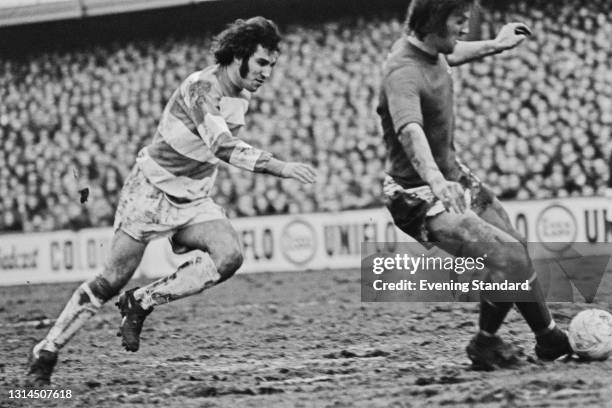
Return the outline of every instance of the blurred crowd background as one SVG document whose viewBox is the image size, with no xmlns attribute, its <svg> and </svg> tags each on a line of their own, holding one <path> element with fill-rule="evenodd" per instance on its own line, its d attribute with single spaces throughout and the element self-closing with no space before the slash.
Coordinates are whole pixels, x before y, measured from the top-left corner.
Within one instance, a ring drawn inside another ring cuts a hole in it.
<svg viewBox="0 0 612 408">
<path fill-rule="evenodd" d="M 150 141 L 166 101 L 185 76 L 212 63 L 209 51 L 212 33 L 98 43 L 90 47 L 35 52 L 0 60 L 0 140 L 0 231 L 40 231 L 110 225 L 123 181 L 134 163 L 137 151 Z M 612 2 L 604 0 L 586 2 L 564 1 L 525 1 L 484 8 L 479 28 L 482 38 L 493 38 L 503 22 L 522 21 L 531 26 L 535 36 L 515 50 L 455 69 L 456 85 L 456 141 L 461 159 L 503 199 L 531 199 L 602 194 L 609 177 L 608 160 L 612 152 L 612 21 Z M 280 158 L 312 162 L 320 173 L 319 183 L 306 187 L 292 181 L 247 172 L 223 165 L 213 197 L 232 217 L 367 208 L 381 205 L 381 182 L 384 175 L 384 150 L 376 109 L 382 62 L 391 44 L 402 33 L 404 14 L 384 11 L 374 16 L 357 16 L 321 22 L 284 23 L 284 51 L 271 80 L 254 95 L 243 138 L 251 144 L 269 150 Z M 82 189 L 89 188 L 88 200 L 81 204 Z"/>
</svg>

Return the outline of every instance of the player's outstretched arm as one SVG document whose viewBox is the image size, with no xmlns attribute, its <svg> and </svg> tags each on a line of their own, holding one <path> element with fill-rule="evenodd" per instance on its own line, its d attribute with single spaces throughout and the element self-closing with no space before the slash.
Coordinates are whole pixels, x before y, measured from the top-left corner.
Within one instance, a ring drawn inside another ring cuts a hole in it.
<svg viewBox="0 0 612 408">
<path fill-rule="evenodd" d="M 306 184 L 314 183 L 316 176 L 315 170 L 310 165 L 294 162 L 285 162 L 274 158 L 271 153 L 252 146 L 232 134 L 225 120 L 210 98 L 209 91 L 212 85 L 206 81 L 195 81 L 180 91 L 192 120 L 197 124 L 197 130 L 200 136 L 216 157 L 227 163 L 246 170 L 254 172 L 266 173 L 285 178 L 292 178 Z"/>
<path fill-rule="evenodd" d="M 271 157 L 261 166 L 261 172 L 275 175 L 284 178 L 293 178 L 305 184 L 311 184 L 315 182 L 317 174 L 313 167 L 307 164 L 298 162 L 287 162 Z"/>
<path fill-rule="evenodd" d="M 240 139 L 233 136 L 228 132 L 224 132 L 217 137 L 215 141 L 210 148 L 217 157 L 226 162 L 237 167 L 254 172 L 271 174 L 279 177 L 295 179 L 305 184 L 310 184 L 315 182 L 316 176 L 316 171 L 309 165 L 297 162 L 287 162 L 274 158 L 271 153 L 254 147 L 248 144 Z"/>
<path fill-rule="evenodd" d="M 456 66 L 491 55 L 497 54 L 506 50 L 514 48 L 524 41 L 527 37 L 531 35 L 531 31 L 529 27 L 522 23 L 515 22 L 504 25 L 497 35 L 495 39 L 479 41 L 459 41 L 457 44 L 453 53 L 447 56 L 447 62 L 452 66 Z"/>
<path fill-rule="evenodd" d="M 467 209 L 463 189 L 459 183 L 446 180 L 437 165 L 433 156 L 427 139 L 423 129 L 418 123 L 411 123 L 403 128 L 399 136 L 399 140 L 416 171 L 421 177 L 431 188 L 433 193 L 443 204 L 447 210 L 460 214 L 464 213 Z"/>
</svg>

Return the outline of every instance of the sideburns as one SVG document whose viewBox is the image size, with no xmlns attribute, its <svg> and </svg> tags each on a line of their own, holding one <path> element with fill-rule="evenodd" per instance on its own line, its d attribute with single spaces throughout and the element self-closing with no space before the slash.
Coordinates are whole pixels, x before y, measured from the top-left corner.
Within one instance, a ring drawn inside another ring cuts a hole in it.
<svg viewBox="0 0 612 408">
<path fill-rule="evenodd" d="M 249 68 L 248 64 L 250 57 L 246 58 L 243 58 L 239 69 L 239 73 L 241 77 L 242 78 L 246 78 L 249 72 Z"/>
</svg>

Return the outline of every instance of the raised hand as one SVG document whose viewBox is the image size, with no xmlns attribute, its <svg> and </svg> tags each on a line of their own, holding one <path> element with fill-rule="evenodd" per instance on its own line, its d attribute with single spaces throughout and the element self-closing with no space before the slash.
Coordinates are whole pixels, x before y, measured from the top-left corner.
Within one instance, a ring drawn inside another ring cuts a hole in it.
<svg viewBox="0 0 612 408">
<path fill-rule="evenodd" d="M 503 26 L 495 39 L 497 43 L 498 47 L 505 50 L 513 48 L 517 46 L 522 42 L 529 36 L 533 34 L 530 29 L 526 24 L 515 22 L 509 23 Z"/>
</svg>

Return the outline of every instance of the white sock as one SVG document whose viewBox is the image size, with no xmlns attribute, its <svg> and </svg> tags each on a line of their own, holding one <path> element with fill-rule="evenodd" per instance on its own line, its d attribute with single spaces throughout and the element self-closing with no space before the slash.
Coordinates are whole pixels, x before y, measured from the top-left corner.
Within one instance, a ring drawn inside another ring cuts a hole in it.
<svg viewBox="0 0 612 408">
<path fill-rule="evenodd" d="M 493 333 L 490 333 L 484 330 L 480 329 L 479 332 L 483 336 L 491 338 L 495 337 L 497 336 Z"/>
<path fill-rule="evenodd" d="M 104 302 L 93 294 L 87 282 L 85 282 L 75 291 L 45 338 L 35 347 L 35 353 L 42 349 L 53 352 L 56 352 L 63 347 L 78 330 L 94 315 L 99 311 Z"/>
<path fill-rule="evenodd" d="M 217 270 L 216 266 L 208 253 L 204 253 L 181 265 L 175 273 L 136 290 L 134 296 L 144 310 L 148 308 L 180 299 L 199 293 L 208 288 L 213 286 L 218 283 L 221 277 Z"/>
</svg>

